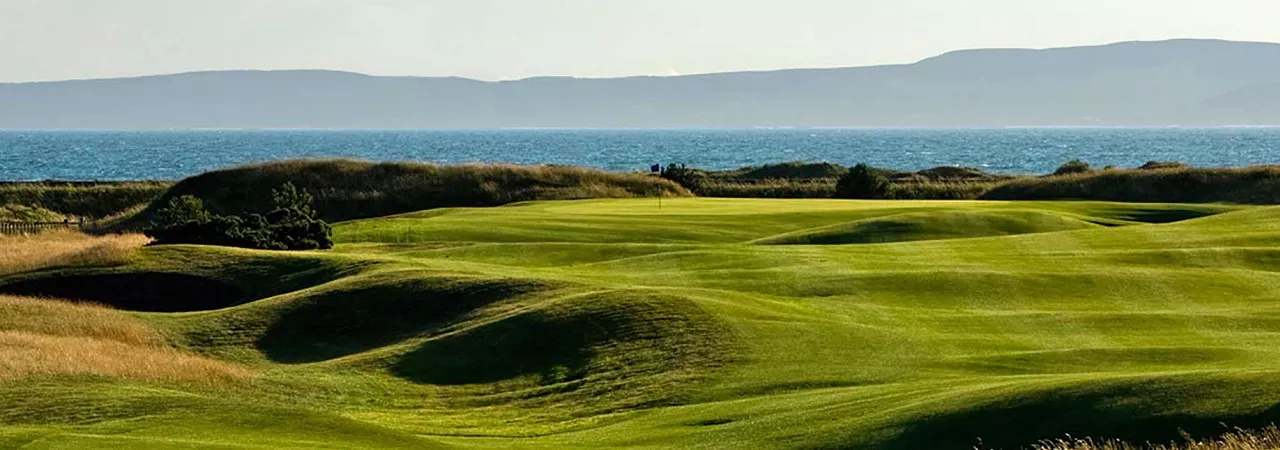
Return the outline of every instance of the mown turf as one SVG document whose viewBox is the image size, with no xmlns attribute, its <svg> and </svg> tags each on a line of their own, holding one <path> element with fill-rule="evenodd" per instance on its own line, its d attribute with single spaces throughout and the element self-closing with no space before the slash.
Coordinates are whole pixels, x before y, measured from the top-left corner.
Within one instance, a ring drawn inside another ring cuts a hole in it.
<svg viewBox="0 0 1280 450">
<path fill-rule="evenodd" d="M 1207 437 L 1223 432 L 1222 423 L 1250 428 L 1280 418 L 1280 208 L 1084 202 L 937 202 L 681 199 L 650 199 L 527 203 L 487 209 L 446 209 L 337 224 L 335 252 L 278 253 L 185 246 L 144 249 L 121 266 L 46 270 L 0 278 L 0 293 L 15 283 L 80 276 L 195 277 L 235 288 L 246 297 L 217 306 L 172 297 L 165 312 L 128 312 L 182 351 L 248 368 L 254 375 L 235 382 L 210 384 L 114 377 L 44 376 L 0 384 L 0 445 L 43 447 L 163 446 L 584 448 L 588 447 L 843 448 L 1015 448 L 1066 435 L 1164 441 L 1186 432 Z M 0 320 L 0 332 L 13 329 L 20 319 Z"/>
</svg>

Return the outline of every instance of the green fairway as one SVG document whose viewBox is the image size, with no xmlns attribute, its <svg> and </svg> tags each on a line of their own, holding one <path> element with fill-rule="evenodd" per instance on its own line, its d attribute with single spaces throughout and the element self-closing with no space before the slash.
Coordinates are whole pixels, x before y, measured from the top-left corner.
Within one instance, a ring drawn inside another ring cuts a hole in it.
<svg viewBox="0 0 1280 450">
<path fill-rule="evenodd" d="M 217 382 L 80 375 L 0 379 L 0 447 L 189 448 L 653 447 L 772 448 L 1016 448 L 1063 434 L 1163 441 L 1185 432 L 1216 436 L 1227 425 L 1251 427 L 1280 419 L 1280 208 L 1204 205 L 1055 202 L 766 200 L 677 198 L 535 202 L 492 208 L 443 209 L 336 224 L 334 251 L 285 253 L 191 246 L 146 247 L 124 266 L 56 269 L 0 278 L 0 290 L 27 289 L 113 304 L 141 305 L 117 319 L 141 322 L 180 350 L 247 369 L 250 375 Z M 0 303 L 0 332 L 32 332 L 28 314 Z"/>
</svg>

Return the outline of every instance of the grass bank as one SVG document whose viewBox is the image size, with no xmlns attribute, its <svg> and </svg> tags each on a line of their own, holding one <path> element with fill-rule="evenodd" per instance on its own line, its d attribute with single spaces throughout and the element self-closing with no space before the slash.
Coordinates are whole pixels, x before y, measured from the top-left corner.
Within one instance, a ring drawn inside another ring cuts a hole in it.
<svg viewBox="0 0 1280 450">
<path fill-rule="evenodd" d="M 78 261 L 0 276 L 0 292 L 55 293 L 121 308 L 111 312 L 51 312 L 24 304 L 0 322 L 0 332 L 124 340 L 138 348 L 158 334 L 173 351 L 216 363 L 194 379 L 149 378 L 91 361 L 71 369 L 56 346 L 89 348 L 98 353 L 155 362 L 144 354 L 0 335 L 0 346 L 48 356 L 47 372 L 14 369 L 0 386 L 0 445 L 53 447 L 164 446 L 378 447 L 585 448 L 1021 448 L 1068 435 L 1146 443 L 1221 436 L 1224 424 L 1259 429 L 1280 419 L 1280 328 L 1275 305 L 1280 283 L 1280 209 L 1251 206 L 1090 202 L 872 201 L 681 198 L 651 198 L 529 202 L 493 208 L 447 208 L 337 223 L 335 251 L 273 252 L 198 246 L 145 247 L 106 262 Z M 110 327 L 83 331 L 51 316 L 89 317 Z M 249 376 L 222 375 L 227 365 Z"/>
<path fill-rule="evenodd" d="M 1218 202 L 1257 204 L 1280 204 L 1280 166 L 1254 166 L 1256 167 L 1211 169 L 1178 167 L 1164 169 L 1103 170 L 1053 176 L 1020 178 L 994 187 L 980 196 L 984 199 L 1007 200 L 1081 199 L 1117 201 L 1203 203 Z"/>
<path fill-rule="evenodd" d="M 100 219 L 123 214 L 147 205 L 165 193 L 173 183 L 158 181 L 117 182 L 73 182 L 49 181 L 47 182 L 0 182 L 0 208 L 9 204 L 9 209 L 22 208 L 35 208 L 58 215 L 89 219 Z M 63 217 L 58 217 L 56 221 L 61 221 Z"/>
<path fill-rule="evenodd" d="M 466 206 L 494 206 L 525 201 L 600 198 L 625 198 L 659 196 L 678 197 L 692 195 L 675 183 L 642 174 L 613 173 L 584 168 L 563 166 L 465 165 L 444 166 L 415 163 L 374 163 L 345 160 L 293 160 L 238 167 L 210 172 L 183 180 L 172 187 L 156 204 L 165 204 L 170 197 L 193 195 L 201 198 L 210 209 L 219 213 L 237 213 L 249 210 L 264 210 L 270 206 L 270 192 L 287 182 L 308 191 L 315 197 L 314 206 L 326 221 L 336 221 L 382 216 L 434 208 Z"/>
<path fill-rule="evenodd" d="M 1095 170 L 1084 162 L 1072 161 L 1050 175 L 1005 175 L 986 173 L 977 169 L 958 167 L 939 167 L 915 172 L 875 169 L 889 184 L 881 198 L 895 200 L 1091 200 L 1137 202 L 1280 204 L 1280 166 L 1255 166 L 1239 168 L 1194 168 L 1178 163 L 1150 162 L 1138 168 L 1128 169 L 1111 167 Z M 829 163 L 806 163 L 794 162 L 723 171 L 707 171 L 687 167 L 668 177 L 681 183 L 699 196 L 735 198 L 831 198 L 836 196 L 836 183 L 847 168 Z"/>
</svg>

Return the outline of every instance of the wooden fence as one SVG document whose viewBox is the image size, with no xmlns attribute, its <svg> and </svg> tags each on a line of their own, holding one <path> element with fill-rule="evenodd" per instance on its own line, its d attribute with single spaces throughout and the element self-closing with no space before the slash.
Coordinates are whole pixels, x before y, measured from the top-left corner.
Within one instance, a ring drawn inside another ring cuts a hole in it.
<svg viewBox="0 0 1280 450">
<path fill-rule="evenodd" d="M 0 221 L 0 234 L 28 234 L 61 229 L 77 229 L 81 226 L 81 222 L 8 222 Z"/>
</svg>

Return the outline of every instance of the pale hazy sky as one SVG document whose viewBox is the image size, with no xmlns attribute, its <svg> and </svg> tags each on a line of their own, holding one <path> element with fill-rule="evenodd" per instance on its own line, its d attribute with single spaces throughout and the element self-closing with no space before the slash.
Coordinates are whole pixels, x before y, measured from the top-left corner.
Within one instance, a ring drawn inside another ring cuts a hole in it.
<svg viewBox="0 0 1280 450">
<path fill-rule="evenodd" d="M 660 75 L 801 67 L 833 67 L 909 62 L 954 49 L 990 47 L 1047 47 L 1188 37 L 1280 42 L 1280 0 L 0 0 L 0 82 L 107 77 L 217 69 L 268 69 L 323 68 L 392 75 L 452 75 L 483 79 L 512 79 L 538 75 L 607 76 L 651 74 Z"/>
</svg>

